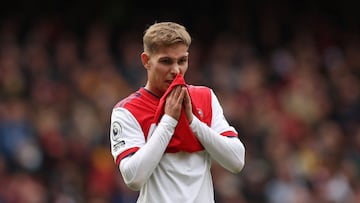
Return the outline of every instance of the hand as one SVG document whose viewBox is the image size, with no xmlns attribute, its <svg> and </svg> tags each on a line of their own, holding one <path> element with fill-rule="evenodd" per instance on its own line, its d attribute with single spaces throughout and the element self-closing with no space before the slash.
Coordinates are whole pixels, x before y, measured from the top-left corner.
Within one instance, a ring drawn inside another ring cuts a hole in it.
<svg viewBox="0 0 360 203">
<path fill-rule="evenodd" d="M 186 88 L 184 89 L 180 86 L 176 86 L 169 94 L 166 99 L 165 107 L 164 109 L 164 113 L 172 117 L 177 120 L 179 120 L 181 113 L 181 111 L 186 93 Z"/>
<path fill-rule="evenodd" d="M 182 87 L 182 90 L 185 91 L 185 94 L 183 102 L 185 109 L 185 113 L 188 120 L 189 124 L 191 123 L 193 119 L 192 106 L 191 99 L 187 88 L 186 87 Z"/>
</svg>

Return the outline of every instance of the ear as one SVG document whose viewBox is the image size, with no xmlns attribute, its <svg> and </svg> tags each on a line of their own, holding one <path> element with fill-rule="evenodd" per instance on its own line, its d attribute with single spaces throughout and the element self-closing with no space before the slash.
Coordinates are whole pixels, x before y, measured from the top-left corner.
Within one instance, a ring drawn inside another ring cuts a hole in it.
<svg viewBox="0 0 360 203">
<path fill-rule="evenodd" d="M 143 65 L 145 68 L 146 69 L 148 69 L 150 67 L 149 63 L 150 57 L 147 53 L 143 52 L 142 52 L 141 56 L 141 60 Z"/>
</svg>

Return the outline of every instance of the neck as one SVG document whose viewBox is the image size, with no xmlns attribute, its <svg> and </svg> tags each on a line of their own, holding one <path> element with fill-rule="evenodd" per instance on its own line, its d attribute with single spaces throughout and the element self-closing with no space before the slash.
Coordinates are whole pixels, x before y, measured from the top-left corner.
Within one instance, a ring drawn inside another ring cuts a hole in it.
<svg viewBox="0 0 360 203">
<path fill-rule="evenodd" d="M 162 95 L 160 95 L 156 93 L 150 88 L 148 84 L 147 83 L 144 87 L 145 90 L 156 97 L 161 98 Z"/>
</svg>

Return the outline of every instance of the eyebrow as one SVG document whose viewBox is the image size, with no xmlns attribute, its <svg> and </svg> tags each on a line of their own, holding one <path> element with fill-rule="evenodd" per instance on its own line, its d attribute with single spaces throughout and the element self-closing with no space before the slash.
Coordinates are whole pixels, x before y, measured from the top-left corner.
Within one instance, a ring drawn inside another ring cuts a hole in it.
<svg viewBox="0 0 360 203">
<path fill-rule="evenodd" d="M 181 56 L 178 58 L 171 57 L 169 56 L 162 56 L 158 58 L 161 59 L 166 59 L 164 58 L 169 59 L 175 60 L 173 59 L 177 60 L 175 59 L 181 59 L 188 58 L 188 54 Z"/>
</svg>

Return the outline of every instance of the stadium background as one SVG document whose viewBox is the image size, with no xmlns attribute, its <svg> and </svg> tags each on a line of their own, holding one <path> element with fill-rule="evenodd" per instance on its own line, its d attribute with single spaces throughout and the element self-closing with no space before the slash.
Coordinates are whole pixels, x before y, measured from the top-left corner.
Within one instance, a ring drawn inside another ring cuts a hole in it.
<svg viewBox="0 0 360 203">
<path fill-rule="evenodd" d="M 214 87 L 230 122 L 239 130 L 240 138 L 247 148 L 246 165 L 242 173 L 235 175 L 225 172 L 214 162 L 213 173 L 217 203 L 351 203 L 360 202 L 360 78 L 359 3 L 351 1 L 288 1 L 276 0 L 234 1 L 183 1 L 179 2 L 157 1 L 66 1 L 16 1 L 3 2 L 0 10 L 0 203 L 43 203 L 47 202 L 64 203 L 129 203 L 135 201 L 137 193 L 129 190 L 125 187 L 110 155 L 108 138 L 109 120 L 112 107 L 117 101 L 136 89 L 145 82 L 145 70 L 141 67 L 139 56 L 142 47 L 141 38 L 146 26 L 156 21 L 173 20 L 185 25 L 193 37 L 189 69 L 186 78 L 189 83 Z"/>
</svg>

